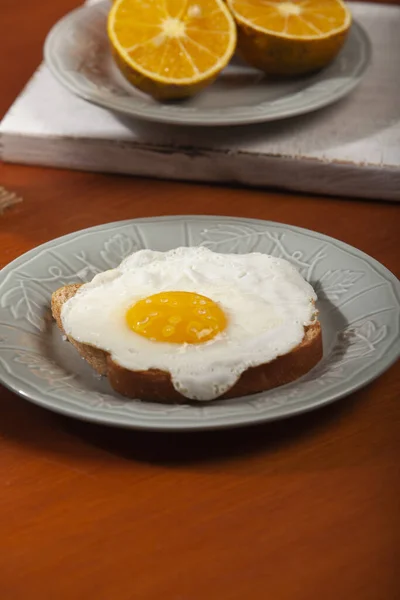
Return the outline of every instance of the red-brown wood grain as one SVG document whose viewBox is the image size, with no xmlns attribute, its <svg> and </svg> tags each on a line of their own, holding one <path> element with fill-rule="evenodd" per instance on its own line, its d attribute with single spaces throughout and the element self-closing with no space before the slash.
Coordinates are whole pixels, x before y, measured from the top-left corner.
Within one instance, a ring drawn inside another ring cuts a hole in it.
<svg viewBox="0 0 400 600">
<path fill-rule="evenodd" d="M 52 414 L 27 402 L 0 386 L 0 599 L 5 600 L 265 600 L 395 600 L 400 597 L 398 550 L 400 546 L 399 476 L 400 436 L 400 372 L 396 364 L 371 385 L 334 405 L 299 418 L 250 429 L 181 435 L 123 431 L 82 423 Z M 177 213 L 226 214 L 269 219 L 307 227 L 337 237 L 369 253 L 399 275 L 400 253 L 397 240 L 400 204 L 368 202 L 219 187 L 203 186 L 0 164 L 0 184 L 22 196 L 24 201 L 0 215 L 0 267 L 48 239 L 88 226 L 126 218 Z M 0 11 L 0 114 L 4 113 L 40 60 L 42 40 L 53 22 L 79 2 L 74 1 L 2 0 Z"/>
</svg>

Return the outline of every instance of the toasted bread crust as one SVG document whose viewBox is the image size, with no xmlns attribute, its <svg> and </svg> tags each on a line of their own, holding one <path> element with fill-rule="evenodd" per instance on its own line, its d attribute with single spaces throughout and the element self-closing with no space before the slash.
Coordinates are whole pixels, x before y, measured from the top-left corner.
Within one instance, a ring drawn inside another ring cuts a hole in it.
<svg viewBox="0 0 400 600">
<path fill-rule="evenodd" d="M 271 389 L 292 382 L 305 374 L 315 366 L 322 357 L 322 335 L 320 323 L 316 322 L 305 328 L 304 338 L 301 343 L 290 352 L 271 361 L 255 367 L 251 367 L 242 373 L 237 382 L 224 394 L 217 399 L 219 400 L 243 396 Z M 188 399 L 178 392 L 173 385 L 170 373 L 162 370 L 154 369 L 143 371 L 135 371 L 127 369 L 114 362 L 109 353 L 94 347 L 88 344 L 80 343 L 70 336 L 66 337 L 97 373 L 107 376 L 113 389 L 126 397 L 167 404 L 176 403 L 189 403 Z M 61 318 L 61 310 L 64 303 L 75 295 L 81 284 L 70 284 L 55 291 L 52 295 L 51 307 L 53 316 L 60 330 L 65 334 Z"/>
</svg>

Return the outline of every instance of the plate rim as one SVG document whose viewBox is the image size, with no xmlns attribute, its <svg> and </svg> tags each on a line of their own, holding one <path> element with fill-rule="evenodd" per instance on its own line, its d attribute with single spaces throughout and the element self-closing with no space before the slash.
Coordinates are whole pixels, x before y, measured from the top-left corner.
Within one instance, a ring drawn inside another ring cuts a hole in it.
<svg viewBox="0 0 400 600">
<path fill-rule="evenodd" d="M 143 108 L 133 106 L 133 110 L 128 110 L 123 107 L 115 106 L 101 95 L 93 91 L 82 89 L 72 83 L 58 67 L 52 53 L 52 46 L 61 29 L 69 19 L 73 19 L 74 15 L 81 12 L 96 11 L 107 5 L 108 0 L 101 0 L 93 4 L 83 5 L 70 11 L 55 23 L 46 36 L 43 51 L 45 63 L 56 80 L 72 94 L 106 110 L 153 123 L 161 123 L 183 127 L 192 126 L 220 127 L 239 126 L 270 122 L 296 117 L 316 111 L 337 102 L 352 92 L 358 86 L 371 62 L 372 46 L 368 35 L 363 26 L 353 17 L 350 34 L 355 31 L 362 40 L 364 52 L 364 58 L 351 78 L 337 90 L 335 94 L 327 94 L 321 99 L 315 99 L 309 104 L 296 109 L 288 108 L 281 110 L 278 115 L 266 114 L 261 111 L 255 111 L 247 116 L 228 115 L 224 117 L 225 111 L 218 117 L 205 117 L 204 113 L 200 118 L 194 114 L 178 115 L 151 108 Z"/>
<path fill-rule="evenodd" d="M 135 416 L 127 423 L 127 417 L 116 414 L 90 414 L 91 408 L 88 404 L 86 411 L 74 406 L 53 405 L 54 400 L 31 390 L 29 384 L 21 387 L 19 379 L 8 370 L 0 359 L 0 383 L 23 398 L 35 404 L 59 414 L 78 419 L 99 424 L 122 428 L 161 431 L 191 431 L 233 428 L 259 424 L 296 416 L 323 407 L 359 390 L 370 383 L 392 366 L 400 357 L 400 347 L 395 347 L 389 360 L 377 361 L 372 365 L 357 384 L 352 386 L 350 381 L 347 387 L 339 391 L 332 391 L 309 405 L 295 407 L 290 405 L 283 414 L 261 415 L 254 414 L 242 415 L 237 420 L 226 422 L 219 422 L 217 417 L 213 416 L 211 422 L 198 421 L 179 423 L 167 420 L 163 423 L 135 422 Z M 387 267 L 366 253 L 347 243 L 317 231 L 284 223 L 260 219 L 243 217 L 195 214 L 197 215 L 173 215 L 154 217 L 146 217 L 120 220 L 80 229 L 47 241 L 29 250 L 6 265 L 0 271 L 0 284 L 4 283 L 10 274 L 19 266 L 28 262 L 34 257 L 56 245 L 67 242 L 85 233 L 109 230 L 126 226 L 152 222 L 199 220 L 214 222 L 223 221 L 243 221 L 259 226 L 284 228 L 320 240 L 325 240 L 364 260 L 389 282 L 400 305 L 400 281 Z"/>
</svg>

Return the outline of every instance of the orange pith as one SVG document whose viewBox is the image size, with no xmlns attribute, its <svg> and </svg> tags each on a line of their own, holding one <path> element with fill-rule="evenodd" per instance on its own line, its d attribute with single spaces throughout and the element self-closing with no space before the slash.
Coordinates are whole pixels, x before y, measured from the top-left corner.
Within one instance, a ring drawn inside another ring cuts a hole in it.
<svg viewBox="0 0 400 600">
<path fill-rule="evenodd" d="M 337 55 L 344 43 L 351 24 L 351 14 L 343 0 L 228 0 L 228 4 L 232 12 L 238 27 L 238 49 L 244 59 L 252 65 L 272 75 L 298 75 L 314 71 L 328 65 Z"/>
<path fill-rule="evenodd" d="M 232 0 L 231 4 L 239 17 L 260 30 L 272 32 L 289 37 L 302 38 L 318 38 L 332 34 L 335 30 L 342 29 L 348 20 L 349 13 L 343 3 L 336 0 L 293 0 L 289 1 L 277 0 Z"/>
</svg>

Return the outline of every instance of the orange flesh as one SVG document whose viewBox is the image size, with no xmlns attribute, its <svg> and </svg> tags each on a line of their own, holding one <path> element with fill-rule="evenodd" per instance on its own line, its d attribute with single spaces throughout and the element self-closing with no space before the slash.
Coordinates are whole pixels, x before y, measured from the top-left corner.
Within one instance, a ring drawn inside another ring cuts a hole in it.
<svg viewBox="0 0 400 600">
<path fill-rule="evenodd" d="M 124 0 L 116 10 L 113 23 L 113 34 L 130 59 L 142 70 L 164 78 L 176 80 L 195 78 L 216 67 L 232 45 L 232 21 L 218 6 L 214 0 Z"/>
<path fill-rule="evenodd" d="M 280 0 L 233 0 L 232 5 L 236 13 L 254 26 L 269 31 L 293 37 L 321 37 L 344 26 L 348 19 L 348 13 L 342 4 L 334 0 L 292 0 L 288 2 Z"/>
</svg>

